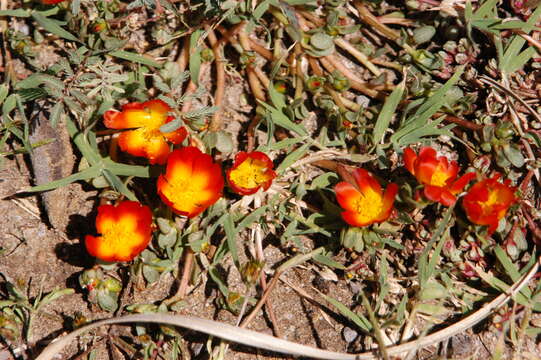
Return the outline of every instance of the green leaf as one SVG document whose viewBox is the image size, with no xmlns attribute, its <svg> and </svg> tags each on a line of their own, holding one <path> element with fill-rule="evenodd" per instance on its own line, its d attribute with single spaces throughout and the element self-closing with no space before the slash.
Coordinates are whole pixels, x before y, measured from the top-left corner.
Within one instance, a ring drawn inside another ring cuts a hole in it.
<svg viewBox="0 0 541 360">
<path fill-rule="evenodd" d="M 437 127 L 443 121 L 444 117 L 430 123 L 431 118 L 445 103 L 445 98 L 448 92 L 460 78 L 464 70 L 464 66 L 460 66 L 449 80 L 442 86 L 417 109 L 415 113 L 406 120 L 402 125 L 391 137 L 391 141 L 395 149 L 399 152 L 404 147 L 414 142 L 420 141 L 422 137 L 444 135 L 452 135 L 449 130 L 454 127 L 453 123 L 442 128 Z"/>
<path fill-rule="evenodd" d="M 121 180 L 117 175 L 113 174 L 110 170 L 106 169 L 102 169 L 102 174 L 113 188 L 125 196 L 130 200 L 134 201 L 138 201 L 137 197 L 133 194 Z"/>
<path fill-rule="evenodd" d="M 373 143 L 376 144 L 380 143 L 383 139 L 385 131 L 388 129 L 391 120 L 396 111 L 397 106 L 402 98 L 405 88 L 405 78 L 392 92 L 387 98 L 382 109 L 381 110 L 376 121 L 373 132 Z"/>
<path fill-rule="evenodd" d="M 63 103 L 60 101 L 55 104 L 51 110 L 50 120 L 53 128 L 57 126 L 58 122 L 61 120 L 61 116 L 64 112 L 64 107 Z"/>
<path fill-rule="evenodd" d="M 25 79 L 19 82 L 15 85 L 15 89 L 32 89 L 37 87 L 42 84 L 49 85 L 57 90 L 61 91 L 64 90 L 65 86 L 63 82 L 54 76 L 42 73 L 34 73 Z"/>
<path fill-rule="evenodd" d="M 332 37 L 323 32 L 317 32 L 310 37 L 310 45 L 312 45 L 315 49 L 320 50 L 326 50 L 330 48 L 334 48 L 334 42 Z"/>
<path fill-rule="evenodd" d="M 270 113 L 271 119 L 273 123 L 302 136 L 306 136 L 307 134 L 306 130 L 301 126 L 295 123 L 288 118 L 282 111 L 275 108 L 270 105 L 258 100 L 259 103 Z"/>
<path fill-rule="evenodd" d="M 442 220 L 438 224 L 435 231 L 433 233 L 431 238 L 428 242 L 420 257 L 419 264 L 419 281 L 421 288 L 424 288 L 428 280 L 433 276 L 437 262 L 439 261 L 440 255 L 445 239 L 442 235 L 449 224 L 455 205 L 448 208 Z M 438 241 L 438 244 L 429 261 L 428 257 L 434 243 Z"/>
<path fill-rule="evenodd" d="M 20 9 L 8 10 L 4 10 L 0 11 L 0 17 L 6 16 L 7 17 L 30 17 L 30 11 L 25 9 L 19 8 Z"/>
<path fill-rule="evenodd" d="M 117 298 L 111 295 L 109 292 L 99 291 L 97 295 L 97 298 L 98 304 L 102 310 L 106 311 L 113 312 L 118 308 Z"/>
<path fill-rule="evenodd" d="M 32 12 L 32 16 L 36 21 L 40 25 L 46 30 L 62 38 L 73 41 L 81 43 L 82 42 L 69 32 L 64 29 L 53 20 L 48 18 L 37 12 Z"/>
<path fill-rule="evenodd" d="M 83 180 L 87 180 L 99 176 L 101 172 L 100 168 L 96 166 L 92 166 L 79 172 L 58 180 L 53 181 L 48 183 L 32 187 L 26 190 L 21 191 L 27 193 L 35 192 L 39 192 L 51 190 L 61 187 L 65 186 L 73 182 Z"/>
<path fill-rule="evenodd" d="M 337 308 L 340 313 L 351 321 L 359 327 L 363 331 L 368 334 L 369 334 L 372 329 L 371 323 L 362 315 L 357 314 L 352 311 L 344 305 L 337 300 L 324 294 L 320 293 L 321 296 L 325 298 L 326 301 L 330 303 Z"/>
<path fill-rule="evenodd" d="M 6 83 L 0 85 L 0 105 L 3 103 L 7 96 L 9 92 L 9 87 Z"/>
<path fill-rule="evenodd" d="M 28 89 L 23 89 L 19 91 L 18 92 L 23 102 L 33 101 L 38 99 L 47 97 L 49 94 L 44 89 L 40 88 L 30 88 Z"/>
<path fill-rule="evenodd" d="M 288 155 L 286 157 L 278 167 L 276 170 L 277 173 L 281 173 L 291 166 L 294 163 L 305 155 L 312 143 L 308 143 L 303 145 Z"/>
<path fill-rule="evenodd" d="M 269 205 L 265 205 L 256 209 L 250 213 L 238 223 L 237 227 L 237 231 L 240 231 L 250 226 L 255 222 L 259 220 L 260 217 L 264 215 L 269 208 Z"/>
<path fill-rule="evenodd" d="M 175 118 L 175 119 L 161 126 L 159 129 L 161 133 L 169 133 L 177 130 L 182 127 L 183 123 L 180 118 Z"/>
<path fill-rule="evenodd" d="M 201 49 L 198 44 L 201 36 L 204 32 L 203 30 L 196 30 L 191 34 L 190 39 L 190 49 L 189 66 L 191 81 L 197 85 L 199 77 L 201 62 Z"/>
<path fill-rule="evenodd" d="M 237 232 L 235 228 L 231 214 L 228 214 L 225 218 L 223 225 L 226 236 L 227 244 L 233 260 L 236 267 L 239 269 L 240 265 L 236 243 L 236 236 Z"/>
<path fill-rule="evenodd" d="M 143 265 L 142 270 L 143 275 L 146 281 L 150 284 L 157 282 L 159 280 L 160 274 L 158 270 L 157 270 L 152 266 L 147 265 Z"/>
<path fill-rule="evenodd" d="M 313 256 L 313 260 L 322 264 L 328 266 L 332 268 L 339 269 L 343 270 L 346 267 L 344 265 L 332 259 L 328 256 L 321 254 L 317 254 Z"/>
<path fill-rule="evenodd" d="M 39 303 L 39 307 L 41 307 L 48 304 L 61 297 L 66 295 L 70 295 L 75 293 L 75 290 L 70 288 L 66 288 L 64 289 L 54 290 L 52 291 L 42 299 Z"/>
<path fill-rule="evenodd" d="M 2 106 L 2 114 L 5 116 L 9 114 L 16 106 L 17 102 L 17 94 L 12 94 L 8 96 Z"/>
<path fill-rule="evenodd" d="M 115 51 L 109 52 L 109 55 L 125 60 L 156 68 L 161 68 L 163 65 L 155 60 L 135 53 L 119 50 Z"/>
</svg>

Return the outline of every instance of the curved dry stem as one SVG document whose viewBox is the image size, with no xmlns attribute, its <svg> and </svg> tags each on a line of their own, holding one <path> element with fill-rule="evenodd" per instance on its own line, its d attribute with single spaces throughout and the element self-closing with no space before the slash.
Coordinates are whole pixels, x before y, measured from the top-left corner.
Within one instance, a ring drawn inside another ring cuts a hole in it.
<svg viewBox="0 0 541 360">
<path fill-rule="evenodd" d="M 345 77 L 350 81 L 351 88 L 355 89 L 368 96 L 372 98 L 377 98 L 379 94 L 377 91 L 367 87 L 362 80 L 361 80 L 341 63 L 334 55 L 330 55 L 325 57 L 319 58 L 320 62 L 327 71 L 332 72 L 336 70 L 338 71 Z"/>
<path fill-rule="evenodd" d="M 363 3 L 359 1 L 353 2 L 358 12 L 359 19 L 363 22 L 367 24 L 380 33 L 380 34 L 389 39 L 395 41 L 400 37 L 400 34 L 396 31 L 390 28 L 379 21 L 377 17 L 375 17 Z"/>
<path fill-rule="evenodd" d="M 259 44 L 256 40 L 251 37 L 248 37 L 248 40 L 251 47 L 253 51 L 257 52 L 258 54 L 264 58 L 269 61 L 272 61 L 274 58 L 273 54 L 270 50 L 266 49 L 263 45 Z"/>
<path fill-rule="evenodd" d="M 187 328 L 209 334 L 226 340 L 276 352 L 318 359 L 357 360 L 370 360 L 377 359 L 378 354 L 371 352 L 355 354 L 340 353 L 317 349 L 309 346 L 302 345 L 215 321 L 193 317 L 163 314 L 139 314 L 104 320 L 82 327 L 65 336 L 58 339 L 47 346 L 35 360 L 51 360 L 66 346 L 78 336 L 98 326 L 121 323 L 146 322 L 168 324 Z M 539 258 L 535 265 L 506 291 L 477 311 L 456 323 L 446 328 L 425 337 L 404 344 L 388 347 L 386 352 L 391 356 L 415 350 L 438 343 L 470 328 L 490 315 L 494 310 L 507 302 L 523 288 L 524 288 L 537 272 L 541 258 Z M 313 256 L 315 252 L 324 250 L 319 248 L 310 253 L 299 257 L 294 258 L 280 266 L 264 294 L 265 299 L 276 284 L 280 275 L 292 265 L 293 259 L 297 263 Z M 263 297 L 259 302 L 255 310 L 259 311 L 263 302 Z"/>
<path fill-rule="evenodd" d="M 215 58 L 216 72 L 216 85 L 214 97 L 214 105 L 219 108 L 213 115 L 209 128 L 210 131 L 219 131 L 222 126 L 221 114 L 225 88 L 225 60 L 223 56 L 222 46 L 217 39 L 213 30 L 208 27 L 208 37 Z"/>
</svg>

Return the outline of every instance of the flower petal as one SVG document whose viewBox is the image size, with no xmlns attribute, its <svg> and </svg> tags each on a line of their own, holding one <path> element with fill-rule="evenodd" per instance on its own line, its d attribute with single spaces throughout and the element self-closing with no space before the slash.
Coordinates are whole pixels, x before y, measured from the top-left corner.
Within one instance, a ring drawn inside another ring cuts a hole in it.
<svg viewBox="0 0 541 360">
<path fill-rule="evenodd" d="M 340 182 L 334 186 L 334 190 L 336 194 L 337 201 L 342 208 L 349 211 L 356 211 L 356 203 L 360 198 L 362 196 L 360 192 L 351 184 L 347 182 Z"/>
<path fill-rule="evenodd" d="M 176 213 L 190 217 L 197 216 L 221 197 L 224 184 L 220 165 L 213 162 L 211 156 L 203 153 L 195 147 L 184 147 L 171 153 L 167 162 L 166 173 L 158 178 L 157 186 L 159 195 L 165 203 L 173 209 Z"/>
<path fill-rule="evenodd" d="M 96 218 L 96 227 L 101 236 L 95 236 L 87 235 L 85 238 L 85 244 L 89 253 L 93 256 L 106 261 L 130 261 L 142 251 L 146 248 L 151 238 L 152 228 L 152 212 L 147 206 L 143 206 L 137 202 L 133 201 L 123 201 L 118 206 L 104 205 L 98 207 L 98 215 Z"/>
<path fill-rule="evenodd" d="M 372 191 L 376 192 L 378 195 L 382 196 L 382 192 L 381 185 L 373 177 L 369 172 L 364 169 L 360 168 L 356 168 L 352 173 L 353 176 L 361 192 L 366 193 Z"/>
<path fill-rule="evenodd" d="M 443 205 L 448 207 L 454 205 L 457 199 L 452 193 L 445 189 L 443 189 L 441 195 L 440 200 L 439 202 Z"/>
<path fill-rule="evenodd" d="M 383 198 L 382 205 L 381 215 L 377 217 L 377 222 L 382 222 L 388 219 L 392 211 L 395 199 L 399 189 L 397 184 L 393 183 L 388 184 Z"/>
<path fill-rule="evenodd" d="M 474 172 L 470 172 L 465 174 L 455 181 L 448 189 L 452 194 L 456 194 L 461 192 L 468 183 L 476 177 L 476 175 Z"/>
<path fill-rule="evenodd" d="M 176 145 L 182 143 L 184 140 L 188 135 L 188 133 L 185 127 L 180 127 L 180 128 L 174 131 L 166 133 L 162 133 L 162 134 L 167 140 Z M 173 117 L 168 117 L 166 123 L 168 123 L 174 119 Z"/>
<path fill-rule="evenodd" d="M 425 185 L 424 190 L 424 194 L 426 198 L 430 200 L 435 202 L 439 202 L 441 198 L 442 192 L 442 188 L 437 186 L 427 185 Z"/>
<path fill-rule="evenodd" d="M 409 147 L 404 150 L 403 160 L 404 158 L 404 163 L 406 168 L 411 174 L 415 176 L 415 163 L 417 159 L 417 156 L 415 152 Z"/>
<path fill-rule="evenodd" d="M 345 211 L 340 214 L 345 222 L 352 226 L 359 227 L 367 226 L 373 223 L 375 222 L 372 220 L 366 220 L 365 217 L 361 216 L 359 213 L 351 211 Z"/>
</svg>

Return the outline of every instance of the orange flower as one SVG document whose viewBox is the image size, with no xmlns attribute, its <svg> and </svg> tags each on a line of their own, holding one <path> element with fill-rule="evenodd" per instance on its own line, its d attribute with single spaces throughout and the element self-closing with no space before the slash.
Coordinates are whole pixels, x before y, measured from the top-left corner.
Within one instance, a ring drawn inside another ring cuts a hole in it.
<svg viewBox="0 0 541 360">
<path fill-rule="evenodd" d="M 347 211 L 341 213 L 342 218 L 350 225 L 359 227 L 382 222 L 386 220 L 390 215 L 393 208 L 394 199 L 398 191 L 398 186 L 393 183 L 389 184 L 384 194 L 379 183 L 374 179 L 370 173 L 363 169 L 357 168 L 352 173 L 357 186 L 347 182 L 340 182 L 334 187 L 339 205 Z"/>
<path fill-rule="evenodd" d="M 157 183 L 158 193 L 164 202 L 169 206 L 177 213 L 191 218 L 197 216 L 221 197 L 224 183 L 219 164 L 214 163 L 210 155 L 203 153 L 195 147 L 185 147 L 178 150 L 174 150 L 169 157 L 165 175 L 160 175 Z"/>
<path fill-rule="evenodd" d="M 430 147 L 422 147 L 418 155 L 410 148 L 406 148 L 404 152 L 404 158 L 405 166 L 410 173 L 415 176 L 420 183 L 424 185 L 424 194 L 426 198 L 432 201 L 439 202 L 445 206 L 452 206 L 456 201 L 456 194 L 460 193 L 469 182 L 475 177 L 475 173 L 471 172 L 464 175 L 455 181 L 459 168 L 456 161 L 449 162 L 447 158 L 443 156 L 437 157 L 436 151 Z"/>
<path fill-rule="evenodd" d="M 261 188 L 267 191 L 276 175 L 276 174 L 273 170 L 273 163 L 267 155 L 261 152 L 255 151 L 250 153 L 242 152 L 237 154 L 232 168 L 227 171 L 227 179 L 230 186 L 236 193 L 243 195 L 248 195 L 253 194 Z"/>
<path fill-rule="evenodd" d="M 104 122 L 106 127 L 114 129 L 128 129 L 135 128 L 133 130 L 122 132 L 119 137 L 119 145 L 121 149 L 133 155 L 148 158 L 151 164 L 164 164 L 170 152 L 170 148 L 168 141 L 174 144 L 179 144 L 187 137 L 187 130 L 183 127 L 171 132 L 163 133 L 159 130 L 161 126 L 174 120 L 174 117 L 166 115 L 172 110 L 166 103 L 161 100 L 151 100 L 143 103 L 134 102 L 124 105 L 121 112 L 110 110 L 105 112 L 104 117 Z"/>
<path fill-rule="evenodd" d="M 118 206 L 106 205 L 102 205 L 98 207 L 98 214 L 96 220 L 96 226 L 97 232 L 101 235 L 97 236 L 86 235 L 85 240 L 85 244 L 88 251 L 91 255 L 105 261 L 113 262 L 118 261 L 129 261 L 143 251 L 151 240 L 152 228 L 152 213 L 149 207 L 140 204 L 134 201 L 123 201 Z"/>
<path fill-rule="evenodd" d="M 506 179 L 503 183 L 497 182 L 501 175 L 497 174 L 491 178 L 483 180 L 473 185 L 466 194 L 463 199 L 463 207 L 469 220 L 473 223 L 480 225 L 489 225 L 488 231 L 489 235 L 495 231 L 498 225 L 499 220 L 505 216 L 509 207 L 517 201 L 515 194 L 516 188 L 509 186 L 510 180 Z"/>
</svg>

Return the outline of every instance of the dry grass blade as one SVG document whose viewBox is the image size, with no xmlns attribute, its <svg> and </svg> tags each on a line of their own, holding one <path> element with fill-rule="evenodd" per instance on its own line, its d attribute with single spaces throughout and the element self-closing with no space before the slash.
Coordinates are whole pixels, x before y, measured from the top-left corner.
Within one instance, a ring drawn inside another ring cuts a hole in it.
<svg viewBox="0 0 541 360">
<path fill-rule="evenodd" d="M 284 340 L 263 334 L 215 321 L 187 316 L 160 314 L 142 314 L 140 315 L 131 315 L 99 321 L 81 328 L 55 341 L 43 350 L 36 360 L 51 360 L 66 346 L 78 336 L 94 328 L 105 325 L 140 322 L 160 323 L 182 327 L 201 332 L 233 342 L 254 347 L 287 354 L 318 359 L 353 360 L 376 359 L 377 355 L 373 353 L 349 354 L 326 351 Z M 487 317 L 494 310 L 507 302 L 528 283 L 537 272 L 541 258 L 537 262 L 528 273 L 524 274 L 507 292 L 503 293 L 477 311 L 453 325 L 422 338 L 400 345 L 388 347 L 387 352 L 390 356 L 419 349 L 423 347 L 438 343 L 470 328 Z"/>
</svg>

